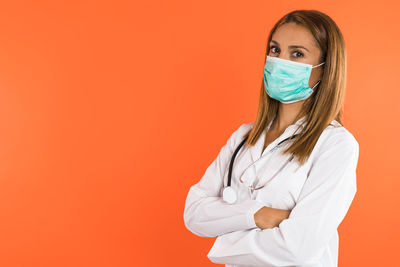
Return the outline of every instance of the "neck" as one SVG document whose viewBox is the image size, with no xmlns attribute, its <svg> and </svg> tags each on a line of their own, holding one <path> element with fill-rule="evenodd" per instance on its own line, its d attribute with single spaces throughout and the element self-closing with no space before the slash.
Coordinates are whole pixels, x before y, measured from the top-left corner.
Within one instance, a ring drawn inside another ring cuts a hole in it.
<svg viewBox="0 0 400 267">
<path fill-rule="evenodd" d="M 299 101 L 297 102 L 288 104 L 280 103 L 279 102 L 279 106 L 277 116 L 272 126 L 272 127 L 275 131 L 282 132 L 290 125 L 294 124 L 296 121 L 295 122 L 296 117 L 299 113 L 301 110 L 304 101 Z"/>
</svg>

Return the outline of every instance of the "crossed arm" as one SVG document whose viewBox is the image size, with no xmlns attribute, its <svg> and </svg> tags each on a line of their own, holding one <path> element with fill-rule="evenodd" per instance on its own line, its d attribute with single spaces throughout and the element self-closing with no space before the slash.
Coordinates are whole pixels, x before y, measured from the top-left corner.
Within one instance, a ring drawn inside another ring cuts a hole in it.
<svg viewBox="0 0 400 267">
<path fill-rule="evenodd" d="M 201 180 L 190 189 L 185 206 L 184 218 L 186 227 L 191 231 L 199 236 L 212 237 L 218 236 L 212 248 L 207 256 L 214 263 L 239 265 L 244 264 L 256 266 L 288 266 L 309 265 L 315 263 L 320 258 L 333 235 L 337 233 L 337 228 L 344 218 L 357 191 L 356 178 L 356 169 L 359 153 L 359 146 L 357 141 L 346 132 L 338 131 L 330 136 L 329 141 L 326 137 L 316 153 L 307 179 L 298 198 L 296 205 L 290 212 L 266 207 L 259 201 L 250 199 L 231 205 L 224 202 L 219 196 L 220 190 L 223 186 L 223 172 L 227 166 L 229 158 L 238 141 L 232 142 L 237 138 L 232 138 L 221 150 L 214 162 L 209 166 Z M 259 231 L 259 227 L 267 230 Z"/>
</svg>

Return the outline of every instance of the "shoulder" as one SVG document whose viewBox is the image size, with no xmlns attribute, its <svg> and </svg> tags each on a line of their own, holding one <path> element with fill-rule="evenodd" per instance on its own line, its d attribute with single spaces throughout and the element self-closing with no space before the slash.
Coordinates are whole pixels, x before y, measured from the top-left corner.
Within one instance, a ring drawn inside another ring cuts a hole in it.
<svg viewBox="0 0 400 267">
<path fill-rule="evenodd" d="M 323 132 L 323 135 L 325 132 L 325 139 L 330 141 L 328 142 L 332 143 L 345 143 L 350 144 L 354 146 L 359 146 L 358 142 L 353 134 L 346 128 L 338 122 L 335 120 L 333 120 L 330 125 L 329 124 Z"/>
<path fill-rule="evenodd" d="M 352 154 L 358 157 L 359 149 L 359 144 L 355 137 L 351 132 L 338 122 L 334 119 L 323 131 L 320 136 L 315 146 L 313 153 L 320 154 L 327 152 L 331 152 L 337 154 L 347 155 L 348 154 Z"/>
<path fill-rule="evenodd" d="M 228 140 L 228 144 L 231 149 L 232 149 L 238 145 L 240 144 L 240 143 L 243 139 L 246 133 L 252 129 L 254 123 L 241 123 L 238 127 L 237 125 L 235 129 Z"/>
<path fill-rule="evenodd" d="M 242 123 L 238 126 L 234 132 L 233 131 L 232 137 L 234 137 L 238 139 L 243 139 L 243 136 L 250 130 L 251 130 L 254 124 L 253 122 L 251 123 Z"/>
</svg>

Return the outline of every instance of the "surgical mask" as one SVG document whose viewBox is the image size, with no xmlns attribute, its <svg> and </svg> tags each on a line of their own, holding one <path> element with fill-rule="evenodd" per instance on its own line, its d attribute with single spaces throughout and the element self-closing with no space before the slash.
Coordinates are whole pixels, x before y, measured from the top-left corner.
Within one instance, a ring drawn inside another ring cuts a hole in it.
<svg viewBox="0 0 400 267">
<path fill-rule="evenodd" d="M 276 57 L 267 56 L 267 57 L 264 69 L 264 86 L 266 91 L 269 96 L 283 103 L 294 103 L 308 98 L 314 91 L 313 89 L 319 84 L 319 80 L 311 89 L 309 86 L 309 77 L 310 77 L 312 68 L 318 67 L 326 62 L 324 62 L 314 66 L 307 64 L 283 59 Z"/>
</svg>

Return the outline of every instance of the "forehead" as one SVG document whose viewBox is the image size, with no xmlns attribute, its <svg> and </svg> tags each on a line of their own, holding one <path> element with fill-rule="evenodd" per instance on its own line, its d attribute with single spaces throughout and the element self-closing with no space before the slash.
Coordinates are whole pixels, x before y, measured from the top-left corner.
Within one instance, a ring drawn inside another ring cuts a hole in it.
<svg viewBox="0 0 400 267">
<path fill-rule="evenodd" d="M 319 49 L 313 36 L 309 30 L 302 26 L 294 23 L 286 23 L 277 28 L 277 29 L 272 36 L 272 40 L 276 41 L 282 46 L 297 45 L 301 45 L 313 49 Z"/>
</svg>

